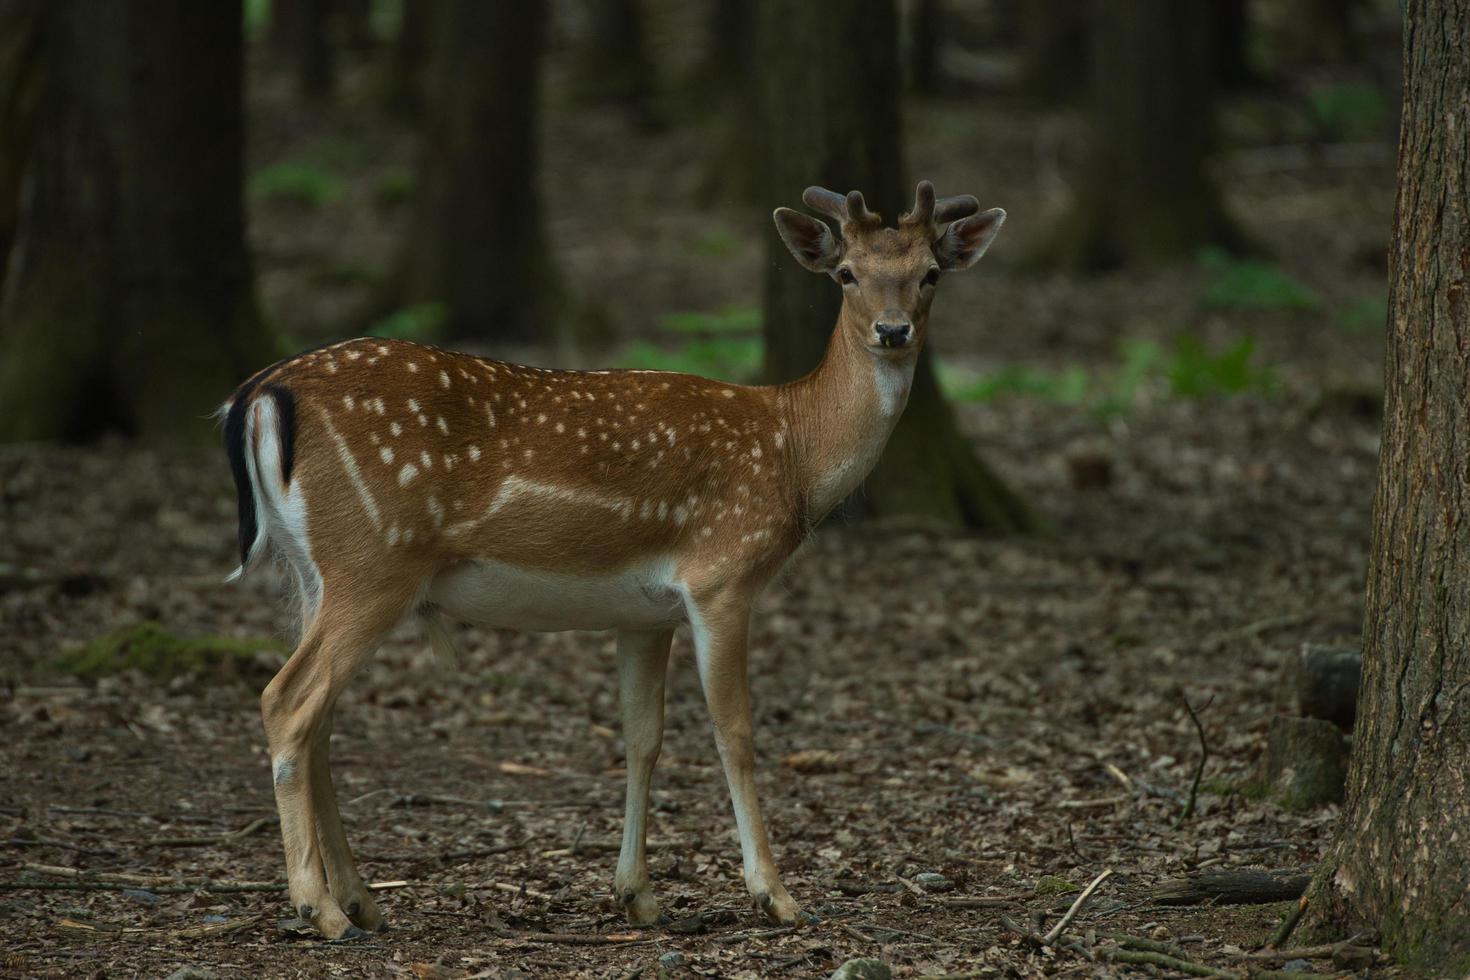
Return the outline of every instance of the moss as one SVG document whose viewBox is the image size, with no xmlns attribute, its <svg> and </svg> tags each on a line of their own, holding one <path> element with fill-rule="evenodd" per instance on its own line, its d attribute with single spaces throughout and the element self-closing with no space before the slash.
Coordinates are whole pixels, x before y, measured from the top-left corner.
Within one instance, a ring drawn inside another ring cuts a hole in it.
<svg viewBox="0 0 1470 980">
<path fill-rule="evenodd" d="M 242 673 L 254 665 L 257 654 L 264 652 L 285 653 L 281 645 L 269 640 L 243 640 L 213 635 L 186 637 L 171 633 L 156 621 L 145 621 L 120 628 L 82 645 L 63 652 L 57 659 L 56 666 L 62 672 L 90 680 L 134 669 L 155 678 L 165 679 L 212 670 L 220 670 L 227 673 Z"/>
<path fill-rule="evenodd" d="M 1058 876 L 1046 875 L 1037 880 L 1035 891 L 1038 896 L 1065 894 L 1080 891 L 1079 886 Z"/>
</svg>

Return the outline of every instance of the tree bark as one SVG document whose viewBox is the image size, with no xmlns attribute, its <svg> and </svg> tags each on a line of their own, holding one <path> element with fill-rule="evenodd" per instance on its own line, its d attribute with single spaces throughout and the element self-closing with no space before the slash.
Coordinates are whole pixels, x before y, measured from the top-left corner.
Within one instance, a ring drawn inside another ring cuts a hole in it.
<svg viewBox="0 0 1470 980">
<path fill-rule="evenodd" d="M 757 54 L 761 63 L 758 104 L 768 144 L 763 170 L 766 203 L 797 204 L 804 187 L 817 183 L 842 192 L 862 189 L 870 206 L 891 222 L 910 204 L 912 190 L 903 173 L 897 16 L 892 0 L 762 0 L 757 9 Z M 1034 522 L 1028 510 L 985 466 L 958 428 L 934 378 L 930 349 L 922 352 L 909 402 L 883 457 L 850 509 L 886 517 L 909 517 L 998 531 L 1028 530 Z M 765 371 L 771 381 L 790 380 L 814 368 L 820 362 L 840 307 L 840 292 L 829 279 L 801 269 L 772 230 L 768 235 L 764 307 Z"/>
<path fill-rule="evenodd" d="M 1097 0 L 1092 9 L 1091 150 L 1073 210 L 1057 230 L 1050 258 L 1063 268 L 1091 271 L 1126 265 L 1165 262 L 1193 256 L 1200 246 L 1212 243 L 1239 250 L 1246 243 L 1225 211 L 1220 193 L 1206 170 L 1213 139 L 1213 77 L 1208 0 L 1136 0 L 1125 5 Z"/>
<path fill-rule="evenodd" d="M 206 416 L 241 379 L 272 354 L 253 299 L 242 206 L 242 16 L 239 3 L 188 0 L 119 0 L 103 4 L 53 0 L 45 4 L 41 27 L 44 56 L 35 129 L 17 238 L 0 303 L 0 440 L 82 439 L 110 429 L 149 438 L 207 438 L 213 430 Z"/>
<path fill-rule="evenodd" d="M 1048 103 L 1074 99 L 1087 87 L 1089 52 L 1088 40 L 1089 10 L 1080 0 L 1022 0 L 1020 7 L 1022 34 L 1021 86 L 1028 96 Z"/>
<path fill-rule="evenodd" d="M 1434 975 L 1464 975 L 1470 968 L 1470 766 L 1470 506 L 1470 229 L 1470 60 L 1464 56 L 1470 33 L 1470 0 L 1408 0 L 1405 18 L 1405 93 L 1399 152 L 1399 184 L 1391 267 L 1384 423 L 1366 593 L 1362 681 L 1346 799 L 1337 837 L 1310 896 L 1318 931 L 1379 930 L 1385 951 Z"/>
<path fill-rule="evenodd" d="M 909 58 L 910 80 L 913 90 L 920 95 L 931 96 L 942 95 L 944 88 L 943 66 L 940 59 L 944 16 L 942 6 L 942 0 L 915 0 L 910 9 L 909 42 Z"/>
<path fill-rule="evenodd" d="M 20 211 L 20 194 L 29 154 L 39 87 L 41 57 L 39 0 L 0 0 L 0 284 L 4 279 L 8 256 L 15 237 Z"/>
<path fill-rule="evenodd" d="M 647 130 L 659 128 L 660 121 L 655 103 L 654 69 L 646 45 L 642 0 L 584 0 L 590 24 L 577 67 L 578 89 L 584 101 L 612 104 L 622 107 L 638 127 Z"/>
<path fill-rule="evenodd" d="M 404 118 L 416 118 L 422 111 L 425 102 L 423 77 L 429 40 L 432 0 L 403 0 L 397 34 L 391 46 L 384 89 L 384 101 L 389 112 Z"/>
<path fill-rule="evenodd" d="M 512 3 L 444 0 L 430 19 L 434 40 L 430 77 L 430 101 L 419 157 L 416 215 L 403 260 L 402 295 L 405 303 L 443 303 L 445 336 L 530 341 L 542 336 L 558 313 L 552 267 L 547 252 L 537 180 L 538 142 L 536 126 L 545 20 L 544 2 Z"/>
</svg>

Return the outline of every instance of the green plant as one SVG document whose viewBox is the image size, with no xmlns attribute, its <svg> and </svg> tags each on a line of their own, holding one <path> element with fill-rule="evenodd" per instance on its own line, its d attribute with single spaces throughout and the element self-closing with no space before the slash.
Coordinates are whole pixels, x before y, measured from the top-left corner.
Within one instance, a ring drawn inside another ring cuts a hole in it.
<svg viewBox="0 0 1470 980">
<path fill-rule="evenodd" d="M 319 208 L 337 199 L 342 192 L 342 181 L 335 175 L 317 166 L 296 162 L 281 162 L 267 167 L 252 176 L 248 184 L 249 193 L 254 197 L 267 201 L 293 204 L 313 209 Z"/>
<path fill-rule="evenodd" d="M 1388 302 L 1385 296 L 1358 299 L 1339 309 L 1335 316 L 1335 322 L 1346 331 L 1350 333 L 1363 333 L 1382 328 L 1386 322 L 1388 313 Z"/>
<path fill-rule="evenodd" d="M 683 334 L 749 334 L 758 332 L 761 328 L 762 314 L 758 308 L 729 306 L 715 313 L 697 312 L 680 312 L 667 314 L 660 318 L 658 326 L 661 331 Z"/>
<path fill-rule="evenodd" d="M 1216 394 L 1236 394 L 1251 390 L 1265 390 L 1275 382 L 1269 370 L 1255 367 L 1251 362 L 1255 348 L 1254 338 L 1247 336 L 1241 338 L 1219 353 L 1211 353 L 1198 338 L 1190 334 L 1179 334 L 1172 356 L 1163 364 L 1163 375 L 1172 394 L 1180 397 L 1195 398 Z"/>
<path fill-rule="evenodd" d="M 1200 264 L 1214 276 L 1201 298 L 1201 306 L 1211 309 L 1266 311 L 1279 310 L 1310 310 L 1319 307 L 1318 297 L 1311 289 L 1290 277 L 1274 266 L 1257 260 L 1236 258 L 1218 247 L 1209 247 L 1200 252 Z"/>
<path fill-rule="evenodd" d="M 446 319 L 448 308 L 441 302 L 424 302 L 396 310 L 372 326 L 367 332 L 370 336 L 410 340 L 421 340 L 436 335 Z"/>
<path fill-rule="evenodd" d="M 1307 96 L 1313 117 L 1326 136 L 1338 139 L 1354 138 L 1363 139 L 1381 136 L 1390 108 L 1388 98 L 1380 88 L 1368 82 L 1339 82 L 1315 86 Z"/>
<path fill-rule="evenodd" d="M 670 350 L 648 342 L 635 343 L 625 350 L 619 362 L 630 368 L 650 370 L 664 370 L 695 374 L 736 382 L 749 381 L 756 376 L 761 366 L 763 347 L 759 338 L 716 337 L 688 341 Z"/>
<path fill-rule="evenodd" d="M 712 228 L 706 230 L 695 239 L 693 245 L 695 253 L 713 258 L 721 258 L 726 257 L 739 250 L 742 240 L 723 228 Z"/>
<path fill-rule="evenodd" d="M 216 667 L 239 673 L 242 661 L 246 667 L 260 652 L 285 653 L 285 649 L 275 642 L 262 640 L 240 640 L 219 636 L 184 637 L 169 632 L 157 621 L 145 621 L 120 628 L 82 645 L 63 652 L 57 659 L 57 667 L 64 672 L 80 678 L 91 680 L 129 670 L 138 670 L 152 677 L 166 679 Z"/>
</svg>

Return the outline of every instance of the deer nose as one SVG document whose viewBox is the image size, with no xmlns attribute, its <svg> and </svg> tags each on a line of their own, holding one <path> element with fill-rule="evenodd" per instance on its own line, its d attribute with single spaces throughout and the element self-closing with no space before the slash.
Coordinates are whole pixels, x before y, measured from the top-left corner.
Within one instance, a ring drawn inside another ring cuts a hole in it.
<svg viewBox="0 0 1470 980">
<path fill-rule="evenodd" d="M 878 344 L 886 348 L 901 348 L 907 346 L 912 334 L 912 325 L 906 315 L 889 312 L 882 315 L 873 325 Z"/>
</svg>

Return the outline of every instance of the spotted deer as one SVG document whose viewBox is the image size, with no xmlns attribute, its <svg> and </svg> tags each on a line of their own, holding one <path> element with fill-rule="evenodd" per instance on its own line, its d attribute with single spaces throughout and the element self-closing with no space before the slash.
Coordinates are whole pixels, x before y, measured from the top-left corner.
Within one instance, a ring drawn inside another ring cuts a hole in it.
<svg viewBox="0 0 1470 980">
<path fill-rule="evenodd" d="M 360 877 L 342 829 L 327 759 L 333 707 L 350 679 L 395 624 L 412 612 L 424 617 L 436 647 L 448 642 L 440 618 L 526 630 L 615 629 L 627 768 L 625 825 L 614 890 L 632 924 L 660 919 L 644 856 L 650 781 L 661 748 L 666 666 L 675 627 L 686 622 L 735 813 L 746 885 L 756 906 L 778 924 L 797 923 L 800 910 L 778 877 L 756 797 L 746 642 L 754 600 L 810 531 L 874 466 L 906 402 L 941 274 L 970 267 L 980 258 L 1005 220 L 1000 208 L 982 213 L 971 195 L 936 200 L 931 184 L 919 183 L 913 208 L 888 228 L 861 197 L 808 187 L 802 200 L 839 227 L 783 207 L 773 213 L 779 234 L 802 267 L 830 276 L 842 289 L 842 307 L 821 365 L 800 380 L 774 386 L 745 386 L 665 371 L 548 371 L 396 340 L 355 338 L 291 358 L 255 374 L 223 405 L 225 443 L 238 493 L 240 576 L 269 549 L 280 554 L 300 597 L 304 635 L 261 697 L 292 903 L 325 937 L 337 939 L 380 928 L 383 918 Z"/>
</svg>

